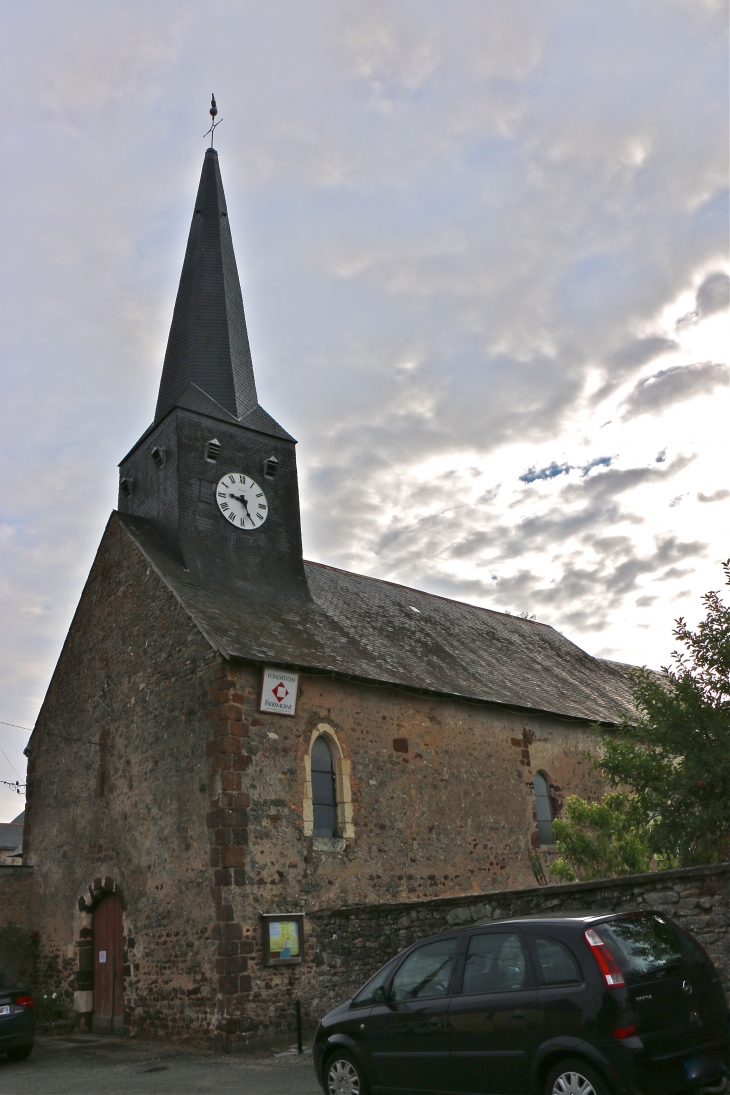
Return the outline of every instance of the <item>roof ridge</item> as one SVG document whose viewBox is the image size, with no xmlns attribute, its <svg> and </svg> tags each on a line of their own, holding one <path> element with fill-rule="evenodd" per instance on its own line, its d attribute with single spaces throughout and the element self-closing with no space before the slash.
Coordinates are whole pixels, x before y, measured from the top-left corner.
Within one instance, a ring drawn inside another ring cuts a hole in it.
<svg viewBox="0 0 730 1095">
<path fill-rule="evenodd" d="M 176 405 L 190 387 L 194 388 L 202 394 L 213 403 L 234 422 L 240 422 L 241 419 L 236 417 L 233 413 L 226 408 L 217 400 L 207 392 L 198 384 L 191 380 L 189 384 L 180 395 L 173 406 Z M 242 414 L 241 418 L 246 416 Z"/>
<path fill-rule="evenodd" d="M 311 560 L 304 559 L 305 565 L 315 566 L 340 573 L 345 574 L 416 593 L 422 596 L 431 597 L 452 604 L 462 605 L 468 608 L 487 613 L 547 628 L 552 631 L 557 631 L 553 626 L 542 621 L 536 620 L 489 608 L 453 598 L 408 586 L 385 579 L 352 571 Z"/>
</svg>

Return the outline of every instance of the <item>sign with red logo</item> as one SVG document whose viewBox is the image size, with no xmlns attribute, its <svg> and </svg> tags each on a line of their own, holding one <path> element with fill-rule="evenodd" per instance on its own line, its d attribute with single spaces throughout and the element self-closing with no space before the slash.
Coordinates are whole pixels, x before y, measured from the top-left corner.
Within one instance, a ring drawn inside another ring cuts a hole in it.
<svg viewBox="0 0 730 1095">
<path fill-rule="evenodd" d="M 271 667 L 265 667 L 263 673 L 260 711 L 291 716 L 295 716 L 299 681 L 299 674 Z"/>
</svg>

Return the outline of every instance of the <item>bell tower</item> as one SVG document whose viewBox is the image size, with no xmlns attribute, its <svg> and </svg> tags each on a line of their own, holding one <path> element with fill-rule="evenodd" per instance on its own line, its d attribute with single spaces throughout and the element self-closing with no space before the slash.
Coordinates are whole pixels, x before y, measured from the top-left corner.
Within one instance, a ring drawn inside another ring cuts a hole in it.
<svg viewBox="0 0 730 1095">
<path fill-rule="evenodd" d="M 120 463 L 119 511 L 146 519 L 199 585 L 263 596 L 310 599 L 302 559 L 300 512 L 294 439 L 259 405 L 238 275 L 217 152 L 213 147 L 206 150 L 165 356 L 154 422 Z"/>
</svg>

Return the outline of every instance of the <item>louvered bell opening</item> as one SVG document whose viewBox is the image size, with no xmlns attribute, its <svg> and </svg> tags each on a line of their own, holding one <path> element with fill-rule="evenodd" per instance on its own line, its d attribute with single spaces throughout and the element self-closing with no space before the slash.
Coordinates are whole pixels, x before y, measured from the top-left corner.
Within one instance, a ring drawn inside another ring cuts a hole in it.
<svg viewBox="0 0 730 1095">
<path fill-rule="evenodd" d="M 275 456 L 270 456 L 264 463 L 264 474 L 267 479 L 273 480 L 277 475 L 279 463 Z"/>
<path fill-rule="evenodd" d="M 155 447 L 151 452 L 151 457 L 153 461 L 158 468 L 162 466 L 165 462 L 166 451 L 164 447 Z"/>
<path fill-rule="evenodd" d="M 220 454 L 222 447 L 221 443 L 216 439 L 212 439 L 206 443 L 205 450 L 205 461 L 212 463 L 216 463 Z"/>
<path fill-rule="evenodd" d="M 120 490 L 123 495 L 128 498 L 132 492 L 134 480 L 131 478 L 125 478 L 120 479 Z"/>
</svg>

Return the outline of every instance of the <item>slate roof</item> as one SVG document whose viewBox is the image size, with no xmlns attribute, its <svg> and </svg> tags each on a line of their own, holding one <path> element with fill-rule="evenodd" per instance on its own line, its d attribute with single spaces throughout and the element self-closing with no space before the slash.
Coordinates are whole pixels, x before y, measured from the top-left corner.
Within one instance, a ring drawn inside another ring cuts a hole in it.
<svg viewBox="0 0 730 1095">
<path fill-rule="evenodd" d="M 0 852 L 7 852 L 20 854 L 22 850 L 24 823 L 24 811 L 9 823 L 0 823 Z"/>
<path fill-rule="evenodd" d="M 241 291 L 216 149 L 208 148 L 205 155 L 168 341 L 155 416 L 156 423 L 169 411 L 192 381 L 238 421 L 258 404 Z"/>
<path fill-rule="evenodd" d="M 253 589 L 249 595 L 207 587 L 204 580 L 189 573 L 161 542 L 148 520 L 117 513 L 111 519 L 118 520 L 214 648 L 225 657 L 326 672 L 403 687 L 554 714 L 571 719 L 616 723 L 633 706 L 625 667 L 590 656 L 550 626 L 315 563 L 304 562 L 312 600 L 260 600 Z"/>
</svg>

